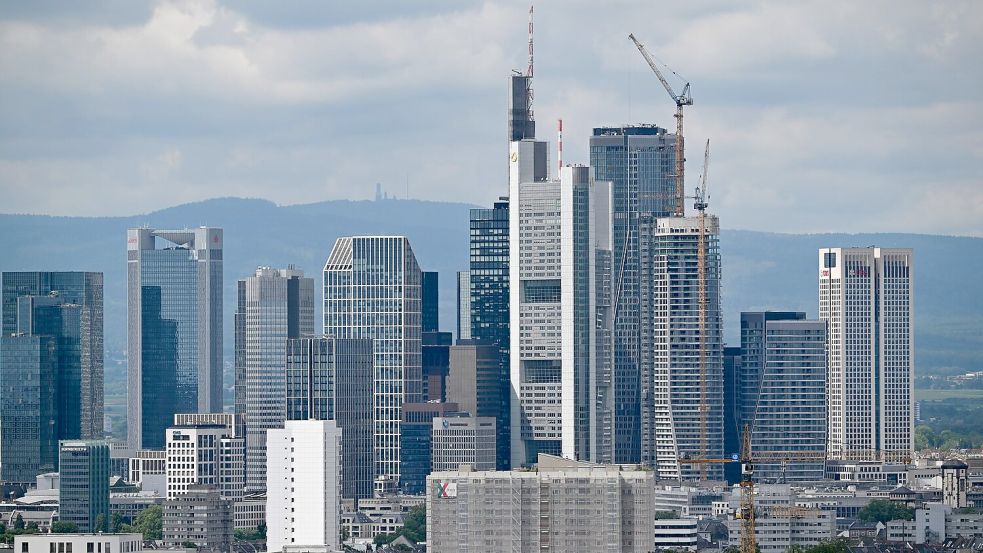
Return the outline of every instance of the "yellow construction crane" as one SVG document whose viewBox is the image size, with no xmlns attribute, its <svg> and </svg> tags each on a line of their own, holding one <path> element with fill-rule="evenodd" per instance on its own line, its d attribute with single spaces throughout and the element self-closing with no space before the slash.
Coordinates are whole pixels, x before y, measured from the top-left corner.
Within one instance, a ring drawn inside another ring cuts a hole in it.
<svg viewBox="0 0 983 553">
<path fill-rule="evenodd" d="M 705 212 L 708 205 L 707 187 L 710 139 L 707 139 L 704 157 L 703 169 L 700 179 L 700 186 L 696 188 L 694 199 L 694 208 L 698 211 L 699 224 L 698 247 L 698 293 L 699 365 L 700 399 L 699 411 L 700 415 L 700 445 L 702 454 L 706 456 L 709 448 L 708 444 L 707 427 L 709 408 L 706 385 L 707 375 L 707 342 L 706 338 L 707 292 L 706 236 Z M 706 480 L 705 465 L 701 465 L 701 479 Z"/>
<path fill-rule="evenodd" d="M 690 92 L 690 83 L 685 83 L 681 94 L 677 94 L 661 72 L 655 60 L 643 45 L 635 38 L 633 34 L 629 34 L 629 39 L 633 42 L 670 96 L 676 105 L 676 126 L 675 165 L 675 216 L 680 217 L 684 216 L 684 160 L 683 107 L 694 103 Z"/>
</svg>

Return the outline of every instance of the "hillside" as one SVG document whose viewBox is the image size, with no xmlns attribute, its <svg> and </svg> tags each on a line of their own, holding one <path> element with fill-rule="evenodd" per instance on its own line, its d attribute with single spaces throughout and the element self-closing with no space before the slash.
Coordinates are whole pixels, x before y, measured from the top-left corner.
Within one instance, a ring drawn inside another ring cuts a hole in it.
<svg viewBox="0 0 983 553">
<path fill-rule="evenodd" d="M 251 274 L 257 265 L 284 266 L 292 262 L 316 279 L 337 236 L 356 234 L 402 234 L 408 236 L 423 269 L 441 272 L 441 327 L 454 331 L 455 295 L 454 272 L 468 266 L 468 205 L 408 200 L 358 201 L 335 201 L 281 207 L 264 200 L 225 198 L 183 205 L 131 217 L 87 218 L 0 214 L 0 270 L 89 270 L 105 272 L 106 345 L 112 351 L 125 350 L 125 229 L 145 225 L 161 228 L 180 228 L 207 225 L 225 228 L 225 350 L 231 358 L 235 279 Z M 983 290 L 976 284 L 983 271 L 983 239 L 975 238 L 901 234 L 842 234 L 798 235 L 726 230 L 722 234 L 725 324 L 728 343 L 736 343 L 740 310 L 797 309 L 816 316 L 816 250 L 823 246 L 910 246 L 916 251 L 916 366 L 920 372 L 934 372 L 937 368 L 957 366 L 970 370 L 983 369 Z"/>
</svg>

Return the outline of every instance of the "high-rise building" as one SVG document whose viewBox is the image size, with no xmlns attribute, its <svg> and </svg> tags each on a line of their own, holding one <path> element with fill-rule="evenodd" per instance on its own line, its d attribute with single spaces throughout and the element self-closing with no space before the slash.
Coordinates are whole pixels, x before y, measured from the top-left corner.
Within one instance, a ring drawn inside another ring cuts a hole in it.
<svg viewBox="0 0 983 553">
<path fill-rule="evenodd" d="M 641 382 L 641 433 L 642 461 L 654 468 L 660 479 L 723 479 L 723 471 L 721 465 L 685 463 L 684 457 L 720 458 L 724 454 L 723 379 L 723 348 L 720 285 L 719 223 L 715 216 L 706 215 L 704 239 L 701 245 L 699 217 L 642 217 L 639 232 L 638 296 Z M 701 329 L 701 310 L 699 259 L 702 244 L 705 263 L 705 310 Z"/>
<path fill-rule="evenodd" d="M 18 330 L 18 298 L 25 296 L 56 296 L 63 307 L 56 307 L 53 311 L 65 310 L 66 315 L 71 314 L 71 321 L 62 320 L 62 329 L 58 355 L 60 375 L 71 375 L 71 386 L 62 386 L 58 396 L 63 405 L 70 405 L 70 409 L 62 409 L 60 434 L 57 439 L 100 439 L 103 435 L 104 410 L 103 405 L 104 389 L 103 274 L 99 272 L 2 272 L 0 276 L 0 287 L 2 291 L 2 336 L 9 336 L 18 332 L 40 335 L 50 335 L 51 330 L 44 329 L 28 330 L 32 325 L 28 323 L 26 329 Z M 56 322 L 56 318 L 44 317 L 48 322 Z"/>
<path fill-rule="evenodd" d="M 246 439 L 246 489 L 251 492 L 262 491 L 265 484 L 265 434 L 268 429 L 282 427 L 285 411 L 285 379 L 284 362 L 287 340 L 315 334 L 315 320 L 314 279 L 304 277 L 303 271 L 290 266 L 284 270 L 260 266 L 253 276 L 238 280 L 237 308 L 235 319 L 235 410 L 243 427 L 237 433 Z"/>
<path fill-rule="evenodd" d="M 128 285 L 128 440 L 133 448 L 164 448 L 165 428 L 171 424 L 175 413 L 206 412 L 222 412 L 222 244 L 222 229 L 201 227 L 189 230 L 163 230 L 140 228 L 128 230 L 127 251 Z"/>
<path fill-rule="evenodd" d="M 81 440 L 60 441 L 59 464 L 59 520 L 75 523 L 81 532 L 108 532 L 110 510 L 109 499 L 109 446 L 105 441 Z"/>
<path fill-rule="evenodd" d="M 342 432 L 333 421 L 321 420 L 286 421 L 284 429 L 270 429 L 267 433 L 267 492 L 268 496 L 266 518 L 268 552 L 280 552 L 287 548 L 297 551 L 320 551 L 331 552 L 340 550 L 342 479 Z M 307 546 L 317 549 L 294 549 Z"/>
<path fill-rule="evenodd" d="M 427 531 L 428 551 L 439 553 L 466 551 L 501 553 L 516 551 L 560 552 L 575 551 L 597 551 L 627 553 L 643 553 L 655 550 L 653 516 L 655 497 L 653 473 L 614 465 L 596 465 L 543 455 L 538 460 L 538 471 L 475 471 L 465 466 L 457 470 L 432 473 L 427 480 Z"/>
<path fill-rule="evenodd" d="M 371 498 L 375 473 L 373 462 L 373 342 L 368 339 L 339 339 L 327 337 L 305 337 L 286 341 L 286 369 L 285 404 L 286 420 L 333 420 L 342 433 L 343 497 L 348 498 Z"/>
<path fill-rule="evenodd" d="M 470 292 L 468 303 L 470 307 L 470 337 L 475 340 L 492 345 L 498 349 L 499 359 L 499 394 L 500 402 L 497 425 L 498 470 L 507 470 L 511 465 L 511 424 L 509 318 L 509 202 L 507 197 L 502 197 L 489 209 L 470 209 L 470 256 L 468 277 Z M 458 336 L 463 339 L 463 331 Z"/>
<path fill-rule="evenodd" d="M 439 273 L 430 271 L 425 271 L 421 273 L 421 311 L 422 309 L 421 320 L 422 332 L 439 332 Z"/>
<path fill-rule="evenodd" d="M 913 250 L 901 248 L 825 248 L 819 250 L 819 318 L 827 323 L 828 380 L 827 385 L 828 417 L 827 449 L 830 459 L 903 461 L 913 452 L 913 315 Z"/>
<path fill-rule="evenodd" d="M 38 474 L 58 470 L 58 435 L 54 423 L 57 417 L 57 396 L 55 383 L 57 368 L 57 342 L 53 336 L 0 336 L 0 366 L 3 372 L 0 381 L 0 477 L 3 481 L 26 483 L 32 482 Z"/>
<path fill-rule="evenodd" d="M 499 350 L 495 346 L 473 341 L 459 341 L 458 344 L 449 348 L 449 372 L 446 382 L 446 391 L 445 400 L 459 405 L 460 410 L 479 417 L 494 417 L 497 425 L 500 421 L 501 391 L 499 377 Z"/>
<path fill-rule="evenodd" d="M 783 482 L 821 480 L 824 475 L 824 454 L 826 446 L 826 324 L 822 321 L 805 319 L 805 312 L 741 312 L 741 368 L 738 372 L 741 424 L 750 426 L 751 451 L 756 454 L 787 452 L 789 459 L 786 463 L 755 462 L 755 479 L 762 482 Z"/>
<path fill-rule="evenodd" d="M 444 401 L 446 397 L 446 382 L 450 367 L 450 349 L 453 342 L 453 335 L 449 332 L 422 332 L 422 396 L 424 401 Z"/>
<path fill-rule="evenodd" d="M 162 522 L 162 536 L 165 547 L 171 548 L 186 547 L 188 543 L 194 543 L 198 551 L 228 552 L 232 550 L 233 525 L 232 502 L 221 493 L 215 486 L 202 484 L 192 484 L 180 494 L 164 502 Z"/>
<path fill-rule="evenodd" d="M 495 426 L 496 420 L 492 417 L 477 417 L 464 413 L 457 413 L 434 418 L 432 422 L 432 471 L 457 470 L 461 464 L 466 464 L 479 471 L 494 471 L 496 464 L 496 452 L 495 443 L 496 435 Z"/>
<path fill-rule="evenodd" d="M 610 350 L 606 343 L 610 338 L 610 184 L 591 180 L 588 167 L 562 167 L 559 181 L 549 180 L 539 166 L 545 165 L 545 143 L 530 141 L 513 142 L 510 169 L 510 196 L 512 207 L 510 223 L 510 324 L 512 401 L 511 408 L 512 467 L 535 464 L 539 452 L 598 462 L 610 461 L 612 450 L 612 408 Z"/>
<path fill-rule="evenodd" d="M 374 340 L 374 438 L 376 473 L 397 483 L 399 479 L 399 442 L 402 404 L 422 400 L 421 335 L 421 271 L 408 239 L 400 236 L 357 236 L 338 238 L 324 267 L 324 334 L 338 338 L 366 338 Z"/>
<path fill-rule="evenodd" d="M 456 313 L 457 315 L 457 327 L 456 331 L 458 340 L 469 340 L 472 338 L 471 333 L 471 295 L 470 271 L 460 271 L 456 273 L 457 277 L 457 295 Z"/>
<path fill-rule="evenodd" d="M 675 179 L 674 175 L 675 135 L 656 125 L 632 126 L 595 128 L 589 142 L 591 166 L 595 180 L 612 182 L 612 292 L 615 316 L 613 338 L 615 414 L 614 433 L 614 461 L 621 463 L 639 462 L 642 449 L 640 439 L 640 388 L 641 384 L 640 357 L 648 346 L 640 341 L 639 248 L 640 225 L 643 217 L 667 217 L 675 212 Z"/>
<path fill-rule="evenodd" d="M 167 500 L 174 499 L 197 485 L 208 486 L 217 490 L 223 498 L 233 501 L 242 500 L 245 483 L 245 439 L 235 436 L 235 422 L 230 425 L 207 422 L 181 424 L 176 421 L 174 425 L 167 429 L 166 444 Z"/>
<path fill-rule="evenodd" d="M 734 458 L 740 455 L 742 444 L 742 429 L 741 416 L 738 410 L 740 390 L 738 380 L 738 374 L 741 368 L 741 347 L 723 347 L 723 365 L 724 399 L 723 409 L 724 417 L 724 446 L 725 458 Z M 738 463 L 724 464 L 724 475 L 727 482 L 731 484 L 739 483 L 741 476 L 741 468 Z"/>
<path fill-rule="evenodd" d="M 434 419 L 458 412 L 460 407 L 455 403 L 437 402 L 403 404 L 403 419 L 401 427 L 401 464 L 399 488 L 406 494 L 424 494 L 426 477 L 431 472 L 433 451 L 432 442 L 433 435 L 432 424 Z"/>
<path fill-rule="evenodd" d="M 509 142 L 535 138 L 535 123 L 531 107 L 532 95 L 532 75 L 514 74 L 510 76 L 509 100 L 508 137 Z"/>
</svg>

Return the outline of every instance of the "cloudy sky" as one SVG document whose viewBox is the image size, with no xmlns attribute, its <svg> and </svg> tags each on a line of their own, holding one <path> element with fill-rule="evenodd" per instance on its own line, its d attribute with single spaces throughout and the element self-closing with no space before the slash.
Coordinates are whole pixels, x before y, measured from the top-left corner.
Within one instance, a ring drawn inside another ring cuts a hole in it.
<svg viewBox="0 0 983 553">
<path fill-rule="evenodd" d="M 506 191 L 506 130 L 507 76 L 512 68 L 525 68 L 527 3 L 446 1 L 323 2 L 98 0 L 91 2 L 4 2 L 0 11 L 0 211 L 92 216 L 133 214 L 217 196 L 261 197 L 283 204 L 373 197 L 376 182 L 397 196 L 486 204 Z M 565 161 L 587 163 L 587 139 L 593 126 L 643 121 L 673 126 L 671 101 L 626 36 L 632 31 L 658 57 L 691 82 L 695 104 L 687 113 L 689 187 L 697 181 L 704 139 L 711 138 L 711 206 L 728 228 L 805 232 L 840 231 L 905 231 L 983 236 L 983 3 L 976 1 L 815 1 L 769 3 L 558 0 L 536 3 L 536 113 L 540 137 L 555 141 L 555 119 L 563 117 Z"/>
</svg>

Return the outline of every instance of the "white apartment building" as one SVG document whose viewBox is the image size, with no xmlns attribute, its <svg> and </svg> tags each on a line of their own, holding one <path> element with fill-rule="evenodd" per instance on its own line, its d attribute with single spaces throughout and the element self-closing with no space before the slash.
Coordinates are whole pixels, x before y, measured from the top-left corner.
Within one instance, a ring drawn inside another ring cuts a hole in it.
<svg viewBox="0 0 983 553">
<path fill-rule="evenodd" d="M 340 550 L 342 480 L 341 431 L 332 420 L 286 420 L 284 429 L 268 429 L 267 434 L 267 504 L 266 508 L 267 548 L 272 553 L 292 550 L 335 551 Z"/>
<path fill-rule="evenodd" d="M 609 462 L 613 456 L 613 406 L 611 361 L 611 195 L 609 182 L 593 182 L 588 166 L 561 167 L 559 180 L 550 180 L 546 173 L 546 143 L 523 139 L 510 145 L 510 206 L 509 235 L 511 380 L 513 400 L 511 404 L 511 447 L 513 468 L 534 464 L 539 452 L 595 462 Z"/>
<path fill-rule="evenodd" d="M 632 470 L 616 465 L 602 465 L 572 461 L 548 455 L 540 455 L 537 471 L 471 471 L 467 466 L 455 471 L 434 472 L 427 479 L 427 523 L 428 551 L 436 553 L 511 553 L 516 551 L 540 553 L 582 551 L 605 553 L 646 553 L 654 550 L 653 499 L 653 475 L 651 471 Z"/>
<path fill-rule="evenodd" d="M 245 482 L 245 446 L 244 439 L 240 437 L 231 437 L 234 433 L 234 426 L 204 422 L 199 424 L 176 425 L 167 429 L 166 443 L 167 499 L 171 500 L 188 491 L 191 486 L 198 485 L 214 486 L 225 500 L 238 501 L 242 499 Z"/>
<path fill-rule="evenodd" d="M 457 470 L 460 465 L 468 464 L 475 470 L 496 470 L 496 421 L 494 417 L 449 416 L 451 417 L 434 417 L 432 425 L 431 458 L 432 471 Z"/>
<path fill-rule="evenodd" d="M 819 317 L 828 323 L 828 440 L 828 454 L 831 459 L 901 461 L 911 457 L 913 449 L 913 314 L 913 253 L 911 249 L 869 248 L 825 248 L 819 250 Z"/>
</svg>

